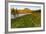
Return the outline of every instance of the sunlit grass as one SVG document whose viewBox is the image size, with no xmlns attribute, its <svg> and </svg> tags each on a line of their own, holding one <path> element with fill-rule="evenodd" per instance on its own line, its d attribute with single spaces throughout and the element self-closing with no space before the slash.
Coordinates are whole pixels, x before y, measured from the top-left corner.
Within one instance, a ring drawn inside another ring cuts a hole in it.
<svg viewBox="0 0 46 34">
<path fill-rule="evenodd" d="M 19 17 L 15 19 L 11 19 L 11 28 L 21 28 L 32 27 L 40 27 L 41 25 L 41 13 L 39 12 L 33 12 L 32 14 L 24 15 L 26 16 Z"/>
</svg>

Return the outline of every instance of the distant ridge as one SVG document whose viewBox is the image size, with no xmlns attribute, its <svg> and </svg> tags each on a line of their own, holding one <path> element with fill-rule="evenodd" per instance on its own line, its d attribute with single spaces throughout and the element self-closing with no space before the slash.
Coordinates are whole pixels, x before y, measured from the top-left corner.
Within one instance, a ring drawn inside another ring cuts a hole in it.
<svg viewBox="0 0 46 34">
<path fill-rule="evenodd" d="M 17 10 L 18 14 L 23 14 L 32 13 L 32 10 L 28 9 L 29 8 L 26 8 L 22 9 L 14 9 Z"/>
</svg>

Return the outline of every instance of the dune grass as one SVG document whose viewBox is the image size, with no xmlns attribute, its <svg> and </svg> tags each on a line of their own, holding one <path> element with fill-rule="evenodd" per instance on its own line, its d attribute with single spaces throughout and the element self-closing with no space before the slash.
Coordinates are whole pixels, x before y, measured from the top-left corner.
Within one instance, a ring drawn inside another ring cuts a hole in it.
<svg viewBox="0 0 46 34">
<path fill-rule="evenodd" d="M 26 16 L 19 17 L 15 19 L 11 19 L 11 28 L 22 28 L 33 27 L 40 27 L 41 25 L 41 12 L 33 12 L 32 14 L 24 15 Z"/>
</svg>

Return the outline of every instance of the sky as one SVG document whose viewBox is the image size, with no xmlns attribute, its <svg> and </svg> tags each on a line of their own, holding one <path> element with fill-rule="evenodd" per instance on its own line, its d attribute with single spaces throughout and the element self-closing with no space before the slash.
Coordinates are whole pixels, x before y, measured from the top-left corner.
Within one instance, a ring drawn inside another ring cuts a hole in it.
<svg viewBox="0 0 46 34">
<path fill-rule="evenodd" d="M 41 9 L 41 6 L 30 6 L 18 5 L 12 5 L 9 7 L 13 8 L 17 9 L 16 8 L 18 9 L 22 9 L 27 8 L 32 10 L 36 10 Z"/>
</svg>

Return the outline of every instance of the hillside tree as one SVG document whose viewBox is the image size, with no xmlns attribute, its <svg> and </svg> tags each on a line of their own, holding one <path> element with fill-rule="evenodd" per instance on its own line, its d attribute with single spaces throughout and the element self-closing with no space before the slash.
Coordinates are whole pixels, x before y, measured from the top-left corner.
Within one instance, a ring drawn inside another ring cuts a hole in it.
<svg viewBox="0 0 46 34">
<path fill-rule="evenodd" d="M 16 12 L 14 8 L 12 8 L 11 10 L 11 14 L 14 16 L 14 20 L 16 17 Z"/>
</svg>

